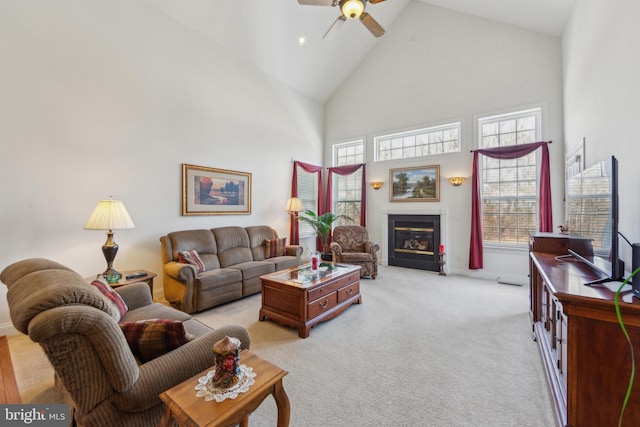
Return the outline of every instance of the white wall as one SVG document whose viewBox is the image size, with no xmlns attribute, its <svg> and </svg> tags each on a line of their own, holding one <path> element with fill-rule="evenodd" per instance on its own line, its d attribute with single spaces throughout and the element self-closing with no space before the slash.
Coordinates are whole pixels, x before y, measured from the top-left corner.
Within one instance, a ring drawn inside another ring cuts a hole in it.
<svg viewBox="0 0 640 427">
<path fill-rule="evenodd" d="M 323 107 L 292 91 L 140 0 L 57 0 L 53 2 L 24 0 L 0 2 L 0 181 L 0 237 L 0 269 L 20 259 L 35 257 L 52 258 L 87 276 L 103 271 L 106 265 L 100 248 L 106 239 L 105 233 L 83 230 L 82 226 L 99 200 L 111 196 L 124 202 L 136 225 L 136 229 L 115 231 L 115 241 L 121 246 L 114 265 L 120 270 L 144 268 L 159 273 L 155 289 L 162 290 L 159 237 L 169 231 L 230 225 L 272 224 L 282 236 L 288 236 L 288 217 L 283 208 L 290 193 L 292 158 L 315 163 L 322 163 Z M 181 217 L 181 163 L 187 163 L 252 173 L 253 182 L 252 215 Z M 0 333 L 10 325 L 4 285 L 0 287 Z"/>
<path fill-rule="evenodd" d="M 594 0 L 578 0 L 563 38 L 565 141 L 567 149 L 571 150 L 581 139 L 585 137 L 585 155 L 588 166 L 614 155 L 619 159 L 620 196 L 620 219 L 619 230 L 632 242 L 640 242 L 640 224 L 638 217 L 640 202 L 638 195 L 640 144 L 639 131 L 640 103 L 640 27 L 637 22 L 640 15 L 640 3 L 635 0 L 618 0 L 613 3 Z M 630 249 L 622 239 L 620 244 L 621 254 L 627 269 L 631 269 Z"/>
<path fill-rule="evenodd" d="M 326 107 L 326 137 L 325 162 L 329 165 L 331 157 L 330 143 L 360 136 L 367 136 L 368 178 L 385 180 L 383 188 L 377 191 L 368 188 L 368 226 L 372 239 L 379 241 L 383 247 L 382 257 L 386 258 L 386 242 L 382 242 L 384 212 L 391 210 L 448 210 L 447 265 L 450 272 L 527 283 L 528 261 L 526 249 L 512 250 L 485 248 L 484 270 L 471 271 L 467 269 L 469 252 L 471 183 L 468 179 L 461 187 L 453 187 L 445 179 L 451 176 L 471 176 L 472 160 L 470 150 L 475 148 L 474 119 L 480 116 L 538 104 L 543 104 L 543 139 L 555 141 L 551 146 L 552 182 L 554 225 L 562 224 L 563 157 L 561 40 L 555 38 L 413 1 L 406 9 L 360 66 L 329 101 Z M 446 123 L 461 119 L 463 126 L 461 153 L 435 156 L 413 161 L 373 163 L 372 136 L 414 126 Z M 439 164 L 441 169 L 441 195 L 439 203 L 389 203 L 389 168 Z"/>
</svg>

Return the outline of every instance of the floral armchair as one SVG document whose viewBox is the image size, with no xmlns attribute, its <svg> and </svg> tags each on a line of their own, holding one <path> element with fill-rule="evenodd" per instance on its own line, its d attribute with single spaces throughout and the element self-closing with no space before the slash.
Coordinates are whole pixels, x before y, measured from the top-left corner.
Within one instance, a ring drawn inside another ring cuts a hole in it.
<svg viewBox="0 0 640 427">
<path fill-rule="evenodd" d="M 333 231 L 332 240 L 330 247 L 334 262 L 361 266 L 360 277 L 370 276 L 374 280 L 377 276 L 377 268 L 378 262 L 376 253 L 379 249 L 379 245 L 369 241 L 367 228 L 357 225 L 336 226 Z"/>
</svg>

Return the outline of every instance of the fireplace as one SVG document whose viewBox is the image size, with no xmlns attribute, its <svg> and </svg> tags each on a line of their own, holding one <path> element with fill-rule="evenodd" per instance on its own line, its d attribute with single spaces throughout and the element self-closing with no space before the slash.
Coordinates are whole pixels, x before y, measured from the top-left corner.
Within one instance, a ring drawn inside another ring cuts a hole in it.
<svg viewBox="0 0 640 427">
<path fill-rule="evenodd" d="M 438 249 L 441 241 L 440 230 L 440 215 L 388 215 L 388 265 L 413 268 L 434 271 L 439 271 L 440 267 L 439 262 Z"/>
</svg>

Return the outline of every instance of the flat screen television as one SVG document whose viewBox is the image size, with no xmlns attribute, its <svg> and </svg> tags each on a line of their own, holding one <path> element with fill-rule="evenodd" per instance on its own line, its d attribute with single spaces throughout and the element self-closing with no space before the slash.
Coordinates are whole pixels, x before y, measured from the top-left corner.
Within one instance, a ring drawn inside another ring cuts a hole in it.
<svg viewBox="0 0 640 427">
<path fill-rule="evenodd" d="M 589 285 L 611 281 L 623 280 L 624 272 L 624 263 L 619 258 L 618 216 L 619 212 L 618 199 L 618 161 L 613 155 L 610 159 L 598 163 L 567 179 L 567 193 L 566 197 L 567 221 L 569 232 L 569 253 L 599 271 L 604 277 L 600 280 L 587 283 Z"/>
</svg>

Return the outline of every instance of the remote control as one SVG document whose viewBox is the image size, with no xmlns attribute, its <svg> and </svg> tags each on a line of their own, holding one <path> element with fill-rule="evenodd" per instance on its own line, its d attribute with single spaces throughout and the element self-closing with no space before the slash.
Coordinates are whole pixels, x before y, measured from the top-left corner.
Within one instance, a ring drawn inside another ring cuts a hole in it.
<svg viewBox="0 0 640 427">
<path fill-rule="evenodd" d="M 141 272 L 134 272 L 136 273 L 128 274 L 126 277 L 126 279 L 133 279 L 143 277 L 147 275 L 147 273 Z"/>
</svg>

